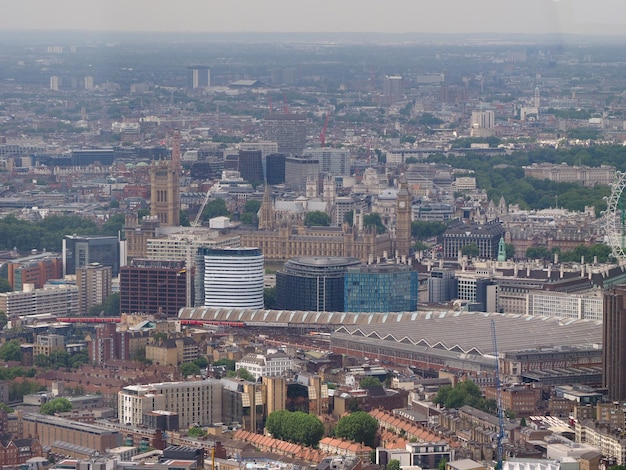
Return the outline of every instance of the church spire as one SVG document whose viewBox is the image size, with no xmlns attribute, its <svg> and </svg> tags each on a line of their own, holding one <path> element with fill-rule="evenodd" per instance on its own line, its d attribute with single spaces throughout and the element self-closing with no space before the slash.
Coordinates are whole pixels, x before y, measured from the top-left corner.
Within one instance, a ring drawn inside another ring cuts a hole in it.
<svg viewBox="0 0 626 470">
<path fill-rule="evenodd" d="M 270 230 L 274 229 L 275 222 L 275 218 L 274 213 L 272 202 L 270 196 L 270 189 L 268 184 L 265 184 L 265 189 L 262 204 L 260 208 L 259 220 L 259 224 L 258 226 L 259 230 Z"/>
</svg>

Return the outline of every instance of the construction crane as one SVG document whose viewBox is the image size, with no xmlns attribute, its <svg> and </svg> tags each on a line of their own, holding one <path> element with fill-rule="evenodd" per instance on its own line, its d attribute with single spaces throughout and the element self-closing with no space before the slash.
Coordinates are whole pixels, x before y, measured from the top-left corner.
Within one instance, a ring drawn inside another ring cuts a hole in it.
<svg viewBox="0 0 626 470">
<path fill-rule="evenodd" d="M 328 125 L 329 118 L 330 112 L 327 112 L 325 118 L 324 124 L 322 130 L 320 134 L 320 139 L 321 147 L 323 148 L 325 147 L 326 133 Z"/>
<path fill-rule="evenodd" d="M 497 437 L 496 470 L 501 470 L 503 461 L 503 449 L 505 437 L 504 422 L 504 415 L 502 405 L 502 401 L 501 392 L 502 386 L 500 378 L 499 363 L 497 340 L 495 321 L 492 318 L 491 323 L 493 345 L 495 360 L 495 375 L 496 383 L 497 405 L 498 426 Z"/>
<path fill-rule="evenodd" d="M 199 210 L 196 215 L 195 219 L 191 225 L 193 227 L 198 227 L 200 224 L 200 220 L 202 213 L 204 210 L 209 200 L 211 195 L 211 191 L 209 189 L 206 194 L 205 198 Z"/>
</svg>

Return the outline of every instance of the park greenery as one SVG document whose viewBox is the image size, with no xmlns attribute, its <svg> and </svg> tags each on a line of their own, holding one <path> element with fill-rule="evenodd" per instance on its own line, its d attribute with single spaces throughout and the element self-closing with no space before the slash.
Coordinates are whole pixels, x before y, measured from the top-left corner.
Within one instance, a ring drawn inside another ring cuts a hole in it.
<svg viewBox="0 0 626 470">
<path fill-rule="evenodd" d="M 110 295 L 106 298 L 102 304 L 98 304 L 93 306 L 89 309 L 88 316 L 102 316 L 104 317 L 117 316 L 120 314 L 120 292 L 115 292 Z"/>
<path fill-rule="evenodd" d="M 363 388 L 367 388 L 371 387 L 380 386 L 382 385 L 382 383 L 377 377 L 370 376 L 363 378 L 360 382 L 360 387 Z"/>
<path fill-rule="evenodd" d="M 261 205 L 261 201 L 255 200 L 248 200 L 245 204 L 242 212 L 240 215 L 240 223 L 247 225 L 252 225 L 257 228 L 258 224 L 258 213 Z"/>
<path fill-rule="evenodd" d="M 306 214 L 304 222 L 306 226 L 329 226 L 331 221 L 330 215 L 324 212 L 320 211 L 311 211 Z"/>
<path fill-rule="evenodd" d="M 20 344 L 17 340 L 10 340 L 2 345 L 0 348 L 0 360 L 5 362 L 10 361 L 21 361 L 22 355 Z"/>
<path fill-rule="evenodd" d="M 494 413 L 496 410 L 496 404 L 495 400 L 484 398 L 480 389 L 476 383 L 470 380 L 460 381 L 455 387 L 447 386 L 441 387 L 434 399 L 434 403 L 442 405 L 449 409 L 456 409 L 467 405 L 489 413 Z"/>
<path fill-rule="evenodd" d="M 201 216 L 201 220 L 205 221 L 213 218 L 223 216 L 230 217 L 231 214 L 226 206 L 225 199 L 217 198 L 212 200 L 208 201 L 203 211 Z"/>
<path fill-rule="evenodd" d="M 71 354 L 66 351 L 56 351 L 49 354 L 51 355 L 43 355 L 41 354 L 37 355 L 32 359 L 35 366 L 47 369 L 51 369 L 70 368 L 77 369 L 83 364 L 89 363 L 89 356 L 84 352 L 78 352 Z"/>
<path fill-rule="evenodd" d="M 266 421 L 266 429 L 274 438 L 313 447 L 317 446 L 324 434 L 324 427 L 321 421 L 313 415 L 299 411 L 293 411 L 282 410 L 270 413 Z"/>
<path fill-rule="evenodd" d="M 460 156 L 431 156 L 428 161 L 448 164 L 455 168 L 467 170 L 469 175 L 476 177 L 478 187 L 487 191 L 488 198 L 497 202 L 503 196 L 508 204 L 519 204 L 522 209 L 538 210 L 557 206 L 574 211 L 583 211 L 586 206 L 595 206 L 597 216 L 607 207 L 603 198 L 609 195 L 610 191 L 607 186 L 597 185 L 593 187 L 587 187 L 574 183 L 562 183 L 525 177 L 523 167 L 541 163 L 596 166 L 603 165 L 612 165 L 621 171 L 626 170 L 626 148 L 620 145 L 561 148 L 544 148 L 537 150 L 515 152 L 509 155 L 499 155 L 475 154 Z"/>
<path fill-rule="evenodd" d="M 231 378 L 237 378 L 245 380 L 251 382 L 256 382 L 256 378 L 245 368 L 244 369 L 243 367 L 236 370 L 232 370 L 227 372 L 226 377 Z"/>
<path fill-rule="evenodd" d="M 372 213 L 364 216 L 363 219 L 363 224 L 364 228 L 369 229 L 374 229 L 377 234 L 381 234 L 386 233 L 387 229 L 383 223 L 381 218 L 378 213 Z"/>
<path fill-rule="evenodd" d="M 540 259 L 551 262 L 554 258 L 555 253 L 558 253 L 559 262 L 580 262 L 584 256 L 585 262 L 593 262 L 596 256 L 599 263 L 603 263 L 608 261 L 611 254 L 611 247 L 601 244 L 596 244 L 591 246 L 580 245 L 570 251 L 562 252 L 560 248 L 556 247 L 549 249 L 546 247 L 529 247 L 526 251 L 526 257 L 529 259 Z"/>
<path fill-rule="evenodd" d="M 179 366 L 179 370 L 182 376 L 186 378 L 190 376 L 200 375 L 200 367 L 196 364 L 192 362 L 186 362 L 188 363 L 183 363 Z"/>
<path fill-rule="evenodd" d="M 447 224 L 445 222 L 433 221 L 424 221 L 418 220 L 412 222 L 411 227 L 412 236 L 419 240 L 425 240 L 434 237 L 440 237 L 444 233 L 447 228 Z"/>
<path fill-rule="evenodd" d="M 191 426 L 187 432 L 187 436 L 194 438 L 203 438 L 207 437 L 208 434 L 206 430 L 198 426 L 193 426 L 192 428 Z"/>
<path fill-rule="evenodd" d="M 334 429 L 334 435 L 339 438 L 359 442 L 371 447 L 375 447 L 376 434 L 378 429 L 378 421 L 366 412 L 362 411 L 356 411 L 341 418 Z"/>
<path fill-rule="evenodd" d="M 57 413 L 61 413 L 71 411 L 73 407 L 71 403 L 67 398 L 59 397 L 41 405 L 40 408 L 40 413 L 48 415 L 54 415 Z"/>
</svg>

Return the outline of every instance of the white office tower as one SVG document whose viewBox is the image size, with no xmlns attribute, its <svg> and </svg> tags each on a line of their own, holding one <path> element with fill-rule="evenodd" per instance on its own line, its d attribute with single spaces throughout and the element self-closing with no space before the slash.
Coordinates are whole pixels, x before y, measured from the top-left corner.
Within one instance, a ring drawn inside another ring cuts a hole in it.
<svg viewBox="0 0 626 470">
<path fill-rule="evenodd" d="M 195 279 L 195 306 L 260 309 L 264 307 L 263 291 L 264 287 L 264 258 L 258 248 L 227 248 L 223 249 L 207 248 L 199 248 L 196 264 L 197 272 Z"/>
</svg>

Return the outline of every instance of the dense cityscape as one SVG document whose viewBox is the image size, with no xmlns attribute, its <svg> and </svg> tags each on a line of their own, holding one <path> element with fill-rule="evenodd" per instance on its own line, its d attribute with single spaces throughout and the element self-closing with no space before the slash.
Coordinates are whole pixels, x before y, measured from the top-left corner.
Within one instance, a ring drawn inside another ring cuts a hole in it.
<svg viewBox="0 0 626 470">
<path fill-rule="evenodd" d="M 1 468 L 295 470 L 605 470 L 626 465 L 626 231 L 622 195 L 626 181 L 626 52 L 617 39 L 565 35 L 561 40 L 529 35 L 321 34 L 181 34 L 4 33 L 0 42 L 0 460 Z"/>
</svg>

